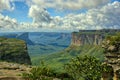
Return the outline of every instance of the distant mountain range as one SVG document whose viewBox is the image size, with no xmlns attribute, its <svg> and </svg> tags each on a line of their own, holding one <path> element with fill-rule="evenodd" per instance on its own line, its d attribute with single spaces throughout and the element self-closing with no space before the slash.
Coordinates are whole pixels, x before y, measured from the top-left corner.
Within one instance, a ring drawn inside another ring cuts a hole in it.
<svg viewBox="0 0 120 80">
<path fill-rule="evenodd" d="M 7 33 L 0 33 L 0 35 L 1 37 L 12 38 L 22 39 L 23 40 L 27 43 L 28 49 L 29 54 L 33 56 L 36 55 L 48 53 L 52 53 L 60 51 L 66 48 L 70 45 L 71 39 L 71 33 L 65 33 L 49 32 L 7 32 L 9 33 L 5 32 Z"/>
</svg>

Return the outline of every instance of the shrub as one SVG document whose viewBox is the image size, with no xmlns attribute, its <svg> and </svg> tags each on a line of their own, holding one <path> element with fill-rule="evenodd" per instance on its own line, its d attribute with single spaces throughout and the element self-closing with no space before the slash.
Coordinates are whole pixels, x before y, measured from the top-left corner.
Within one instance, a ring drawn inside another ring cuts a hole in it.
<svg viewBox="0 0 120 80">
<path fill-rule="evenodd" d="M 89 56 L 85 56 L 81 57 L 79 56 L 73 59 L 67 64 L 65 65 L 65 69 L 68 73 L 68 74 L 72 76 L 74 80 L 83 80 L 81 79 L 90 80 L 100 80 L 101 74 L 101 63 L 97 58 Z"/>
<path fill-rule="evenodd" d="M 30 80 L 52 80 L 54 79 L 50 76 L 54 76 L 54 73 L 52 69 L 47 66 L 43 65 L 44 66 L 34 67 L 27 73 L 24 73 L 23 72 L 22 77 L 26 79 L 26 78 Z"/>
</svg>

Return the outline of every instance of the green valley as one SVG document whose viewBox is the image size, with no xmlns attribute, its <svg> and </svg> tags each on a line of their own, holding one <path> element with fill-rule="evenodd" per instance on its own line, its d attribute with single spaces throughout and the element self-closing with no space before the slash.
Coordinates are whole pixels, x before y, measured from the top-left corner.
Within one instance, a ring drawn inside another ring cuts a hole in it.
<svg viewBox="0 0 120 80">
<path fill-rule="evenodd" d="M 96 46 L 94 45 L 90 45 L 76 46 L 71 45 L 71 46 L 60 52 L 51 54 L 49 55 L 36 56 L 32 57 L 32 61 L 33 65 L 40 65 L 40 61 L 44 61 L 46 64 L 55 69 L 58 71 L 62 71 L 64 69 L 62 69 L 67 62 L 69 62 L 70 59 L 75 57 L 79 55 L 82 56 L 87 55 L 94 56 L 98 58 L 99 58 L 102 62 L 104 58 L 103 51 L 104 51 L 102 47 L 97 45 Z"/>
</svg>

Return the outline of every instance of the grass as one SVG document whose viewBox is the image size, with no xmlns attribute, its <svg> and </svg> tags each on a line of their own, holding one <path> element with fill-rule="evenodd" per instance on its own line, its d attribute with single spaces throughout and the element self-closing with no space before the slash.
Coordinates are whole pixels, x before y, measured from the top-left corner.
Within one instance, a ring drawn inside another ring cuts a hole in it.
<svg viewBox="0 0 120 80">
<path fill-rule="evenodd" d="M 68 63 L 66 62 L 69 62 L 70 59 L 75 57 L 79 55 L 81 56 L 88 55 L 94 56 L 98 58 L 102 61 L 103 61 L 104 57 L 103 53 L 103 49 L 99 46 L 87 45 L 83 45 L 85 46 L 71 46 L 64 50 L 60 52 L 52 54 L 47 55 L 37 56 L 32 57 L 32 61 L 33 65 L 40 65 L 40 61 L 43 61 L 48 65 L 53 68 L 57 71 L 60 72 L 64 72 L 64 68 L 63 70 L 64 64 Z"/>
</svg>

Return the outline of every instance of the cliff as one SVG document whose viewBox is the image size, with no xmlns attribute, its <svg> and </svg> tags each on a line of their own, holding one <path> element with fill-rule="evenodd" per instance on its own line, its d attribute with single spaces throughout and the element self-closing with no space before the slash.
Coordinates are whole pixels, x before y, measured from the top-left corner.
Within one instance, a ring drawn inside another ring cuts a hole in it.
<svg viewBox="0 0 120 80">
<path fill-rule="evenodd" d="M 27 51 L 27 47 L 25 42 L 22 40 L 15 39 L 9 38 L 0 38 L 0 60 L 5 61 L 18 63 L 23 64 L 31 64 L 31 61 Z"/>
<path fill-rule="evenodd" d="M 15 32 L 16 33 L 12 32 L 14 33 L 0 33 L 0 35 L 1 37 L 12 38 L 24 40 L 28 45 L 34 45 L 34 41 L 33 43 L 29 38 L 29 32 L 17 32 L 19 33 Z"/>
<path fill-rule="evenodd" d="M 104 29 L 102 30 L 81 30 L 78 32 L 73 32 L 72 34 L 72 38 L 71 45 L 75 45 L 79 46 L 84 45 L 101 45 L 102 41 L 104 40 L 107 35 L 112 35 L 116 33 L 116 32 L 120 32 L 119 28 L 118 30 L 116 29 Z"/>
</svg>

